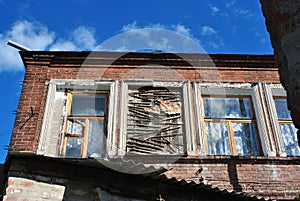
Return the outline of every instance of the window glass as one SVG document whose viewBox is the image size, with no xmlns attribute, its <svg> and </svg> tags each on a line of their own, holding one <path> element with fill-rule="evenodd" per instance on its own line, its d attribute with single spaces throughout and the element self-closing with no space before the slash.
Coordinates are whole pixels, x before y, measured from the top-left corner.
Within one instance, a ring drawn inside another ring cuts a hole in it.
<svg viewBox="0 0 300 201">
<path fill-rule="evenodd" d="M 105 96 L 84 96 L 74 95 L 72 99 L 72 103 L 70 115 L 73 116 L 104 116 L 105 114 Z"/>
<path fill-rule="evenodd" d="M 293 124 L 290 112 L 287 107 L 287 100 L 284 98 L 279 98 L 275 97 L 274 100 L 275 105 L 278 118 L 278 122 L 279 124 L 282 137 L 283 143 L 285 147 L 285 150 L 288 156 L 300 156 L 300 149 L 298 144 L 298 140 L 296 134 L 296 129 Z"/>
<path fill-rule="evenodd" d="M 255 120 L 253 116 L 253 112 L 250 97 L 203 97 L 204 111 L 205 115 L 204 120 L 206 124 L 206 133 L 208 145 L 208 154 L 213 155 L 240 155 L 242 156 L 259 155 L 259 149 L 257 141 Z"/>
<path fill-rule="evenodd" d="M 64 142 L 65 146 L 63 150 L 66 157 L 103 157 L 103 151 L 107 147 L 105 146 L 106 140 L 104 133 L 105 133 L 104 129 L 106 120 L 105 112 L 106 108 L 106 95 L 95 95 L 97 96 L 76 93 L 75 95 L 69 94 L 72 97 L 68 99 L 70 102 L 71 109 L 68 111 L 67 124 L 66 132 Z"/>
<path fill-rule="evenodd" d="M 73 120 L 68 120 L 68 129 L 67 133 L 70 134 L 83 134 L 84 130 L 84 127 L 85 123 L 83 119 L 71 119 Z"/>
<path fill-rule="evenodd" d="M 225 122 L 206 122 L 206 132 L 208 143 L 208 154 L 211 155 L 231 155 L 231 153 L 229 141 L 228 130 L 227 123 Z"/>
<path fill-rule="evenodd" d="M 82 139 L 80 138 L 67 138 L 66 147 L 66 151 L 65 156 L 68 157 L 80 157 L 81 155 L 81 149 Z"/>
<path fill-rule="evenodd" d="M 103 121 L 91 121 L 90 120 L 89 125 L 88 144 L 87 157 L 100 157 L 102 156 L 103 142 L 104 135 L 103 132 Z"/>
<path fill-rule="evenodd" d="M 295 134 L 296 133 L 296 129 L 293 124 L 286 124 L 282 123 L 281 125 L 280 123 L 280 128 L 282 135 L 283 140 L 285 147 L 285 148 L 287 155 L 292 156 L 299 156 L 300 154 L 300 149 L 299 147 L 297 138 Z"/>
<path fill-rule="evenodd" d="M 258 149 L 254 126 L 252 123 L 232 123 L 234 135 L 234 138 L 236 146 L 236 151 L 237 155 L 247 156 L 252 155 L 258 155 Z"/>
<path fill-rule="evenodd" d="M 204 104 L 205 117 L 210 118 L 252 118 L 252 114 L 251 109 L 250 102 L 249 98 L 236 97 L 232 98 L 211 97 L 205 97 L 207 98 L 203 98 Z"/>
<path fill-rule="evenodd" d="M 287 107 L 287 101 L 288 100 L 284 99 L 275 98 L 274 100 L 277 113 L 278 118 L 281 119 L 291 119 L 290 112 Z"/>
</svg>

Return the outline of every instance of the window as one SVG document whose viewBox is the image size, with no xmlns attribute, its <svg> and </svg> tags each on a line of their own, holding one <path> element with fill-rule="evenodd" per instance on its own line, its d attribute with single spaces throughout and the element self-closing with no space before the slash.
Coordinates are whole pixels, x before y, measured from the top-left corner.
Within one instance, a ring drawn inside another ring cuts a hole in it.
<svg viewBox="0 0 300 201">
<path fill-rule="evenodd" d="M 189 96 L 190 82 L 159 82 L 150 80 L 136 81 L 121 81 L 120 102 L 120 132 L 118 138 L 119 142 L 118 147 L 118 155 L 175 155 L 179 156 L 186 153 L 191 155 L 196 154 L 195 150 L 196 138 L 192 133 L 191 106 L 191 99 Z"/>
<path fill-rule="evenodd" d="M 284 157 L 287 156 L 300 156 L 300 151 L 296 134 L 296 130 L 293 124 L 292 119 L 290 115 L 290 112 L 287 107 L 286 92 L 283 88 L 281 84 L 264 83 L 263 85 L 267 104 L 267 108 L 269 117 L 271 124 L 270 132 L 272 131 L 276 143 L 277 155 Z"/>
<path fill-rule="evenodd" d="M 290 156 L 298 156 L 300 155 L 300 151 L 296 134 L 296 129 L 292 123 L 292 119 L 290 115 L 290 112 L 287 107 L 287 102 L 286 97 L 281 97 L 275 96 L 273 97 L 277 115 L 279 125 L 282 139 L 285 149 L 287 155 Z"/>
<path fill-rule="evenodd" d="M 205 133 L 207 140 L 207 153 L 210 155 L 239 155 L 244 156 L 255 155 L 259 155 L 257 129 L 251 98 L 250 96 L 229 96 L 225 97 L 219 96 L 203 96 L 204 116 L 204 123 Z"/>
<path fill-rule="evenodd" d="M 63 152 L 66 157 L 103 157 L 105 150 L 106 146 L 106 131 L 105 133 L 107 110 L 106 112 L 107 104 L 107 94 L 100 94 L 78 93 L 68 93 L 67 118 L 67 123 L 65 132 Z"/>
<path fill-rule="evenodd" d="M 181 102 L 182 99 L 180 90 L 170 88 L 160 87 L 145 86 L 134 89 L 128 89 L 128 104 L 127 127 L 127 139 L 126 148 L 128 153 L 141 154 L 180 154 L 184 152 L 184 147 L 182 125 L 183 124 Z"/>
</svg>

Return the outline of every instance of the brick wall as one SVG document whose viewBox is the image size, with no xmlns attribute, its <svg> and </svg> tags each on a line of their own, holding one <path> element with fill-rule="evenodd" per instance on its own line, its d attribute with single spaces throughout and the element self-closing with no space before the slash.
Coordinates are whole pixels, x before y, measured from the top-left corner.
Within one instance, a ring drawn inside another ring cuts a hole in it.
<svg viewBox="0 0 300 201">
<path fill-rule="evenodd" d="M 28 152 L 36 153 L 41 128 L 47 92 L 47 88 L 46 81 L 53 79 L 71 79 L 114 80 L 118 79 L 133 80 L 141 80 L 141 79 L 161 81 L 180 81 L 187 80 L 205 82 L 268 82 L 279 83 L 279 77 L 273 56 L 226 55 L 211 55 L 211 61 L 207 63 L 207 58 L 203 59 L 200 55 L 188 55 L 188 58 L 194 65 L 183 63 L 186 66 L 171 63 L 175 61 L 164 58 L 164 62 L 160 62 L 160 65 L 149 65 L 147 58 L 150 54 L 141 54 L 130 55 L 130 60 L 126 59 L 121 63 L 113 62 L 118 59 L 119 53 L 100 53 L 96 55 L 90 56 L 88 52 L 61 53 L 39 52 L 20 52 L 26 67 L 26 72 L 25 76 L 13 133 L 11 140 L 9 151 Z M 159 54 L 155 54 L 155 59 L 160 60 Z M 176 58 L 178 63 L 181 64 L 180 59 Z"/>
<path fill-rule="evenodd" d="M 44 113 L 47 90 L 46 82 L 52 79 L 71 79 L 114 80 L 118 79 L 131 80 L 150 79 L 158 81 L 181 81 L 185 80 L 205 82 L 266 82 L 279 83 L 279 77 L 273 56 L 225 55 L 211 55 L 213 62 L 208 62 L 197 55 L 190 55 L 189 59 L 193 60 L 193 65 L 176 65 L 167 59 L 157 65 L 150 65 L 147 59 L 152 54 L 137 54 L 129 60 L 125 57 L 123 63 L 115 63 L 117 53 L 100 53 L 87 60 L 88 53 L 84 52 L 65 53 L 61 52 L 22 52 L 21 55 L 26 67 L 26 72 L 17 115 L 9 150 L 11 152 L 36 152 Z M 217 187 L 238 191 L 243 191 L 273 199 L 293 199 L 300 190 L 300 168 L 295 160 L 286 158 L 274 159 L 256 157 L 246 160 L 233 159 L 229 157 L 213 158 L 206 157 L 200 160 L 188 160 L 168 165 L 173 169 L 167 172 L 167 176 L 189 180 L 202 181 Z M 10 191 L 14 192 L 23 189 L 23 181 L 17 181 L 13 178 L 10 182 L 16 182 L 14 186 L 10 183 L 6 200 L 11 196 Z"/>
<path fill-rule="evenodd" d="M 4 196 L 3 201 L 31 201 L 29 200 L 41 201 L 45 200 L 60 201 L 63 199 L 64 195 L 65 187 L 60 185 L 50 184 L 42 182 L 38 182 L 34 180 L 20 177 L 9 177 L 8 179 L 6 191 L 6 195 Z"/>
<path fill-rule="evenodd" d="M 297 160 L 291 158 L 273 159 L 268 159 L 261 157 L 244 159 L 232 158 L 224 156 L 217 156 L 215 157 L 208 157 L 198 160 L 190 160 L 192 161 L 176 164 L 172 164 L 168 166 L 171 170 L 165 174 L 169 177 L 175 177 L 178 179 L 183 179 L 195 181 L 202 181 L 206 184 L 225 189 L 229 191 L 233 190 L 237 192 L 245 192 L 252 195 L 261 196 L 266 199 L 287 200 L 293 200 L 300 191 L 300 166 L 294 164 L 297 164 Z"/>
</svg>

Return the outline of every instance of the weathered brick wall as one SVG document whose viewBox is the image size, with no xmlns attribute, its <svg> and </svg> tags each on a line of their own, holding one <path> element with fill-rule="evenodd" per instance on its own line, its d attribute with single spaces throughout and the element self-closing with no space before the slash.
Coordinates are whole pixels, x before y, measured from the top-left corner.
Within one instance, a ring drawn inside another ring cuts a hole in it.
<svg viewBox="0 0 300 201">
<path fill-rule="evenodd" d="M 40 201 L 46 200 L 59 201 L 63 200 L 65 190 L 65 186 L 58 185 L 45 183 L 43 182 L 38 182 L 34 180 L 20 177 L 9 177 L 8 179 L 6 191 L 6 195 L 4 196 L 3 201 L 27 201 L 31 200 Z"/>
<path fill-rule="evenodd" d="M 9 151 L 12 152 L 36 152 L 44 113 L 47 90 L 47 86 L 46 81 L 53 79 L 88 79 L 97 80 L 104 79 L 111 80 L 130 79 L 134 80 L 147 79 L 151 79 L 159 81 L 181 81 L 186 80 L 206 82 L 266 82 L 279 83 L 279 76 L 277 70 L 275 61 L 272 56 L 248 56 L 238 55 L 234 56 L 230 55 L 211 55 L 215 62 L 215 67 L 209 64 L 204 65 L 200 58 L 197 65 L 189 66 L 165 66 L 161 64 L 159 66 L 143 65 L 137 65 L 134 60 L 129 62 L 125 65 L 116 64 L 109 65 L 113 61 L 106 61 L 107 57 L 99 57 L 98 63 L 94 65 L 83 63 L 87 54 L 83 53 L 75 53 L 67 55 L 67 53 L 38 53 L 24 52 L 22 56 L 27 69 L 24 82 L 14 129 Z M 258 163 L 256 157 L 246 162 L 241 162 L 224 157 L 225 159 L 220 161 L 215 158 L 195 161 L 188 161 L 170 165 L 173 169 L 168 172 L 168 176 L 190 180 L 198 181 L 202 177 L 203 181 L 218 187 L 239 191 L 245 191 L 257 195 L 266 196 L 266 198 L 279 199 L 291 199 L 300 191 L 299 168 L 295 161 L 287 162 L 283 159 L 278 161 L 274 164 L 267 163 L 265 158 L 260 158 L 261 163 Z M 32 114 L 30 109 L 33 108 L 33 116 L 29 119 Z M 273 159 L 267 159 L 270 163 Z M 197 173 L 200 168 L 203 171 Z"/>
<path fill-rule="evenodd" d="M 266 19 L 267 29 L 271 36 L 271 40 L 278 63 L 280 76 L 280 80 L 287 91 L 288 97 L 288 106 L 291 111 L 294 124 L 299 130 L 300 126 L 300 59 L 299 55 L 300 49 L 300 1 L 296 0 L 260 0 L 262 5 L 263 13 Z M 298 131 L 298 139 L 300 139 L 300 131 Z"/>
<path fill-rule="evenodd" d="M 186 80 L 206 82 L 268 82 L 279 83 L 279 78 L 275 62 L 272 56 L 247 56 L 239 55 L 235 56 L 229 55 L 211 55 L 213 63 L 203 61 L 196 54 L 191 60 L 197 64 L 191 66 L 169 66 L 165 65 L 155 66 L 145 65 L 148 63 L 137 63 L 133 58 L 125 64 L 111 65 L 115 59 L 113 55 L 98 55 L 97 63 L 93 65 L 89 64 L 88 60 L 95 60 L 95 57 L 85 60 L 89 53 L 43 53 L 39 52 L 38 54 L 24 52 L 24 59 L 26 67 L 26 72 L 25 76 L 13 133 L 11 140 L 9 151 L 36 152 L 43 118 L 47 93 L 47 86 L 46 81 L 53 79 L 67 79 L 118 80 L 123 79 L 142 80 L 140 79 L 163 81 L 181 81 Z M 168 64 L 169 60 L 164 60 L 165 64 Z M 112 59 L 107 62 L 107 58 Z M 41 56 L 36 55 L 41 54 Z"/>
<path fill-rule="evenodd" d="M 188 162 L 176 164 L 171 164 L 168 166 L 171 170 L 165 174 L 169 177 L 175 177 L 178 179 L 183 179 L 196 181 L 202 181 L 207 184 L 224 189 L 229 191 L 233 190 L 237 192 L 246 192 L 253 195 L 262 196 L 266 199 L 287 200 L 293 200 L 300 191 L 300 166 L 295 164 L 297 159 L 288 158 L 276 159 L 257 158 L 247 159 L 236 159 L 224 156 L 217 156 L 215 157 L 207 157 L 201 160 L 192 160 Z"/>
</svg>

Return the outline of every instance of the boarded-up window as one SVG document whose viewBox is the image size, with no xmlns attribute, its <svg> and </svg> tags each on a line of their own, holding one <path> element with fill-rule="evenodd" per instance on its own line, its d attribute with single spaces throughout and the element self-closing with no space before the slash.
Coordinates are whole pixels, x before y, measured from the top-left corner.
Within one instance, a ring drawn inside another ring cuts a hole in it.
<svg viewBox="0 0 300 201">
<path fill-rule="evenodd" d="M 180 154 L 184 152 L 184 143 L 182 117 L 182 106 L 181 104 L 182 94 L 179 90 L 161 87 L 147 87 L 143 87 L 136 89 L 128 89 L 128 99 L 127 138 L 126 147 L 128 153 L 143 154 Z"/>
</svg>

